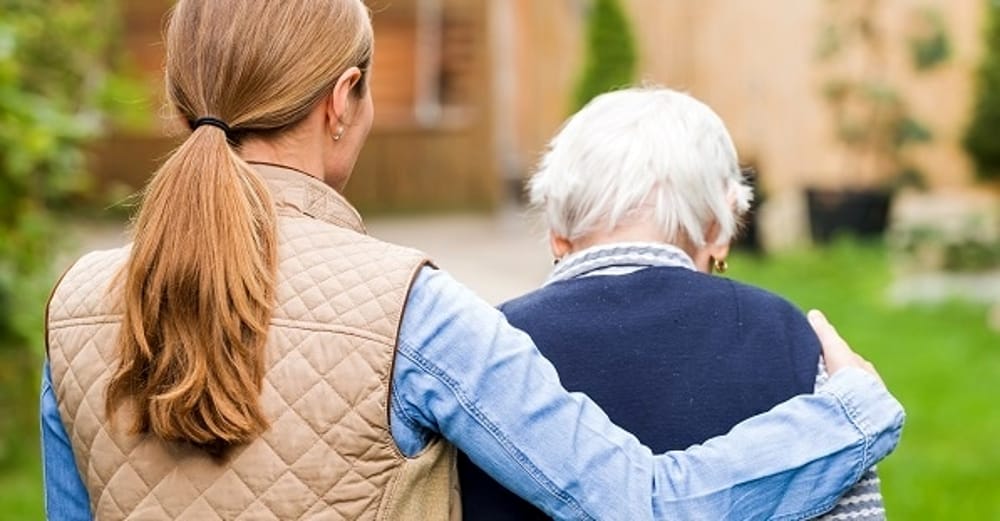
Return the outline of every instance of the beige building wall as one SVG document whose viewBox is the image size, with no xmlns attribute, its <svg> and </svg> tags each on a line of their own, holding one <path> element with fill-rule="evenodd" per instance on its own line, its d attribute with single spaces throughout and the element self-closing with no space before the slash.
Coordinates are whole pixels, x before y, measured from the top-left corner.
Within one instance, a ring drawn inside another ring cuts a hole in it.
<svg viewBox="0 0 1000 521">
<path fill-rule="evenodd" d="M 766 189 L 773 192 L 792 191 L 807 185 L 837 187 L 852 183 L 844 173 L 845 155 L 835 142 L 829 112 L 820 92 L 827 75 L 814 56 L 825 13 L 826 0 L 623 0 L 631 18 L 640 54 L 640 81 L 647 80 L 690 92 L 711 105 L 726 121 L 743 158 L 759 167 Z M 888 72 L 918 118 L 936 134 L 933 143 L 914 146 L 912 156 L 933 188 L 955 188 L 971 183 L 971 167 L 959 144 L 973 99 L 974 73 L 978 60 L 982 20 L 982 0 L 887 0 L 885 18 L 893 59 Z M 580 68 L 586 0 L 511 0 L 517 7 L 516 45 L 518 53 L 515 130 L 518 160 L 529 167 L 567 114 L 572 87 Z M 916 20 L 907 14 L 922 6 L 933 7 L 943 15 L 953 50 L 949 62 L 931 71 L 914 75 L 910 70 L 907 36 Z"/>
<path fill-rule="evenodd" d="M 498 160 L 507 177 L 520 177 L 530 171 L 547 141 L 568 115 L 573 81 L 582 63 L 582 37 L 583 3 L 579 0 L 508 0 L 495 2 L 491 17 L 494 25 L 495 40 L 493 45 L 497 100 L 494 106 L 496 128 Z"/>
</svg>

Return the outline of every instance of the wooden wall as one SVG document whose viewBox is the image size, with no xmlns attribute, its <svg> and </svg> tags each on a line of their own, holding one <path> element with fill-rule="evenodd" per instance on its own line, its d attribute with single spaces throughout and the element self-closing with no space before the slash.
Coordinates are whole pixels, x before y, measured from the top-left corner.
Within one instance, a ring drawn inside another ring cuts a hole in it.
<svg viewBox="0 0 1000 521">
<path fill-rule="evenodd" d="M 714 108 L 725 121 L 743 158 L 759 166 L 769 192 L 796 191 L 807 185 L 839 187 L 849 183 L 841 171 L 845 155 L 835 141 L 829 112 L 821 93 L 826 76 L 815 58 L 818 36 L 824 21 L 824 0 L 623 0 L 635 33 L 640 57 L 637 81 L 649 81 L 689 92 Z M 959 189 L 972 183 L 972 167 L 960 144 L 974 98 L 974 76 L 981 50 L 981 31 L 984 25 L 982 0 L 889 0 L 884 3 L 895 60 L 889 74 L 917 116 L 936 134 L 933 142 L 913 147 L 910 155 L 934 189 Z M 566 110 L 579 69 L 585 11 L 590 0 L 508 0 L 516 7 L 513 42 L 518 51 L 512 128 L 517 137 L 508 162 L 520 164 L 526 173 L 567 115 Z M 953 52 L 949 62 L 927 73 L 915 74 L 907 70 L 907 34 L 914 10 L 926 7 L 937 9 L 945 20 Z"/>
<path fill-rule="evenodd" d="M 500 193 L 491 138 L 491 95 L 486 0 L 441 0 L 444 11 L 442 62 L 438 71 L 417 71 L 413 53 L 416 44 L 415 7 L 417 0 L 370 0 L 376 34 L 376 50 L 373 89 L 376 121 L 347 189 L 347 197 L 362 209 L 393 211 L 492 207 L 498 200 Z M 139 189 L 157 165 L 186 134 L 163 106 L 161 31 L 171 0 L 146 0 L 142 2 L 122 2 L 125 29 L 124 44 L 149 91 L 147 109 L 156 116 L 150 129 L 117 131 L 92 149 L 92 167 L 102 184 L 121 184 Z M 424 80 L 441 82 L 442 114 L 432 121 L 420 120 L 413 109 L 418 72 Z"/>
</svg>

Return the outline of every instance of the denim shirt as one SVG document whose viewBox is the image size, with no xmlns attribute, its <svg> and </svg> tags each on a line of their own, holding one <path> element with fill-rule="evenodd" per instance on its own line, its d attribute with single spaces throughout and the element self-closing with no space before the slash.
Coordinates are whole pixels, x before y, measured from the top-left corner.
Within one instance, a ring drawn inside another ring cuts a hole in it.
<svg viewBox="0 0 1000 521">
<path fill-rule="evenodd" d="M 900 404 L 870 375 L 858 369 L 842 369 L 816 394 L 799 396 L 737 426 L 729 433 L 688 449 L 656 455 L 612 422 L 586 395 L 565 392 L 552 365 L 542 357 L 528 336 L 510 326 L 502 314 L 441 271 L 425 268 L 418 276 L 409 295 L 399 335 L 390 409 L 392 435 L 404 454 L 417 455 L 435 436 L 444 436 L 493 477 L 556 519 L 608 520 L 695 519 L 804 519 L 828 510 L 868 467 L 888 454 L 898 443 L 904 415 Z M 68 521 L 91 520 L 88 495 L 77 470 L 67 433 L 59 415 L 47 366 L 42 383 L 42 432 L 47 518 Z"/>
</svg>

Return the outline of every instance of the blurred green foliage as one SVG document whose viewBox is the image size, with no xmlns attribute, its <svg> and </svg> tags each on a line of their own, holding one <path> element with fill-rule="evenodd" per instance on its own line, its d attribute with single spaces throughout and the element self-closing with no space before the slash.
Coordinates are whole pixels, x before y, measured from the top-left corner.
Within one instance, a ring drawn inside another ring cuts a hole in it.
<svg viewBox="0 0 1000 521">
<path fill-rule="evenodd" d="M 55 225 L 51 210 L 65 208 L 92 187 L 86 171 L 85 145 L 106 130 L 115 102 L 130 85 L 109 72 L 115 67 L 114 43 L 119 31 L 117 9 L 114 0 L 0 0 L 0 411 L 0 467 L 28 451 L 21 448 L 37 439 L 37 408 L 24 405 L 37 403 L 39 362 L 43 344 L 43 310 L 47 291 L 53 282 L 49 264 L 62 231 Z"/>
<path fill-rule="evenodd" d="M 900 267 L 912 271 L 941 271 L 965 273 L 986 272 L 1000 269 L 1000 240 L 995 233 L 990 231 L 994 226 L 983 216 L 974 216 L 967 219 L 959 229 L 929 224 L 908 227 L 898 226 L 892 232 L 890 244 L 892 252 L 897 256 Z"/>
<path fill-rule="evenodd" d="M 635 78 L 637 62 L 637 53 L 630 24 L 619 0 L 595 0 L 587 17 L 586 36 L 586 49 L 584 69 L 575 90 L 572 108 L 574 112 L 586 105 L 591 99 L 601 94 L 612 90 L 629 86 Z"/>
<path fill-rule="evenodd" d="M 914 68 L 919 71 L 927 70 L 947 61 L 952 56 L 952 46 L 947 33 L 945 20 L 941 13 L 937 10 L 926 7 L 919 10 L 919 16 L 922 26 L 919 32 L 910 37 L 911 56 Z"/>
<path fill-rule="evenodd" d="M 964 137 L 964 146 L 976 163 L 978 176 L 986 180 L 1000 180 L 1000 141 L 997 137 L 1000 132 L 1000 2 L 994 0 L 986 1 L 987 28 L 985 34 L 983 59 L 978 72 L 977 97 L 971 122 Z"/>
</svg>

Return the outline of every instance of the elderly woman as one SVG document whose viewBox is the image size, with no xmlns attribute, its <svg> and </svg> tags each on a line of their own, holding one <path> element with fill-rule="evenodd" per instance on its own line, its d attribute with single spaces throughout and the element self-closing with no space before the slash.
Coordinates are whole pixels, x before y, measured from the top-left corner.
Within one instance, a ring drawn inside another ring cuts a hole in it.
<svg viewBox="0 0 1000 521">
<path fill-rule="evenodd" d="M 501 306 L 512 325 L 528 332 L 544 355 L 552 361 L 567 389 L 586 393 L 606 410 L 613 421 L 630 430 L 655 451 L 682 449 L 725 433 L 741 421 L 796 395 L 811 392 L 824 376 L 818 368 L 820 346 L 805 317 L 793 305 L 771 293 L 709 274 L 726 271 L 729 247 L 753 196 L 743 181 L 734 146 L 720 118 L 710 108 L 687 95 L 662 88 L 628 89 L 600 96 L 571 118 L 553 141 L 529 187 L 531 199 L 544 213 L 556 266 L 544 287 Z M 465 458 L 460 461 L 464 512 L 474 520 L 531 519 L 545 517 L 489 479 Z M 836 519 L 878 519 L 884 516 L 877 478 L 870 470 L 830 515 Z"/>
</svg>

